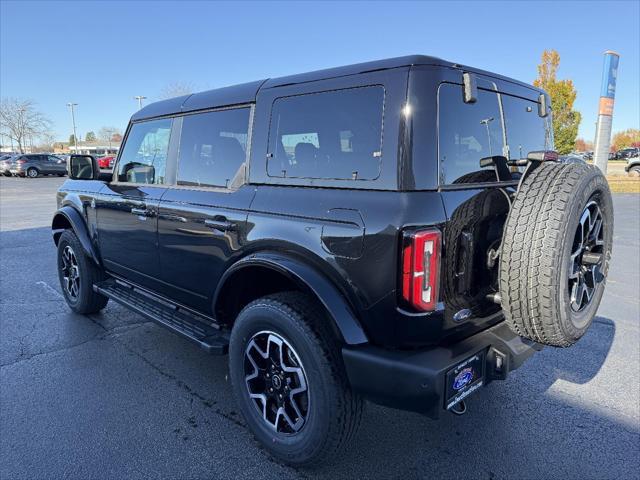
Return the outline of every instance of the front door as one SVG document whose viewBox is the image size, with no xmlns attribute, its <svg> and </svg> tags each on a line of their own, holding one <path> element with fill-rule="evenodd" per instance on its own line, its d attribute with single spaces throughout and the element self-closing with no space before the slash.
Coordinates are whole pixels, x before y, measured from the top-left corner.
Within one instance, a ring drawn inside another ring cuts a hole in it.
<svg viewBox="0 0 640 480">
<path fill-rule="evenodd" d="M 131 127 L 117 165 L 113 181 L 103 188 L 96 202 L 99 247 L 106 269 L 139 285 L 153 289 L 157 289 L 159 272 L 157 233 L 159 201 L 166 190 L 165 177 L 172 121 L 170 118 L 134 123 Z"/>
<path fill-rule="evenodd" d="M 51 155 L 47 155 L 48 163 L 48 168 L 52 174 L 56 174 L 61 175 L 66 173 L 66 164 L 61 158 Z"/>
<path fill-rule="evenodd" d="M 162 284 L 160 288 L 168 296 L 186 305 L 210 314 L 212 296 L 223 272 L 241 254 L 247 231 L 247 221 L 248 210 L 255 194 L 254 188 L 244 184 L 251 107 L 229 109 L 188 115 L 176 120 L 182 122 L 178 155 L 176 187 L 168 189 L 160 202 L 158 220 L 159 252 Z"/>
</svg>

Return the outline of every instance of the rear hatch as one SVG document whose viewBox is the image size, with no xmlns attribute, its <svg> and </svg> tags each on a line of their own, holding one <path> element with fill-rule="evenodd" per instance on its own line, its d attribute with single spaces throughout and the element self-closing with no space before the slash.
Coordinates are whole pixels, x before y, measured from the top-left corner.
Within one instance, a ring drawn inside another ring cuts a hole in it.
<svg viewBox="0 0 640 480">
<path fill-rule="evenodd" d="M 472 322 L 480 329 L 500 320 L 500 307 L 492 297 L 498 291 L 498 275 L 499 257 L 503 228 L 510 206 L 509 195 L 515 191 L 521 172 L 512 164 L 527 157 L 528 152 L 549 149 L 552 141 L 548 126 L 550 119 L 539 116 L 534 90 L 529 99 L 501 92 L 496 82 L 479 80 L 474 102 L 465 102 L 461 84 L 441 83 L 438 89 L 438 125 L 439 189 L 441 193 L 448 221 L 444 227 L 441 278 L 441 299 L 445 305 L 445 316 L 449 322 Z"/>
</svg>

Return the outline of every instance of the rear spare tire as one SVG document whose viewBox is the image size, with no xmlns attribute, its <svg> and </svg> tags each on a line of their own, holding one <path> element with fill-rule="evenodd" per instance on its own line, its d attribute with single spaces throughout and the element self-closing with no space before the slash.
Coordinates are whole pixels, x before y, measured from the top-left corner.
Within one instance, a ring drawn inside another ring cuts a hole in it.
<svg viewBox="0 0 640 480">
<path fill-rule="evenodd" d="M 561 347 L 570 346 L 582 337 L 592 322 L 602 298 L 611 252 L 613 232 L 613 211 L 611 195 L 606 179 L 597 168 L 584 164 L 562 164 L 548 161 L 536 169 L 526 178 L 515 197 L 504 230 L 500 260 L 500 292 L 506 320 L 511 329 L 517 334 L 543 344 Z"/>
</svg>

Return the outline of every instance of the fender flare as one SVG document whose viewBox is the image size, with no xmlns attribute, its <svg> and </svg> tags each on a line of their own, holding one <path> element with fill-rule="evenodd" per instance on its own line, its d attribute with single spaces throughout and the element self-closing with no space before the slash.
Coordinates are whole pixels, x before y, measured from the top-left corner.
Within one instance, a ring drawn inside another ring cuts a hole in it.
<svg viewBox="0 0 640 480">
<path fill-rule="evenodd" d="M 55 245 L 57 245 L 59 236 L 65 229 L 57 227 L 56 223 L 62 216 L 70 224 L 72 229 L 78 238 L 85 253 L 96 265 L 100 266 L 100 259 L 94 246 L 91 241 L 86 223 L 83 217 L 76 208 L 68 205 L 57 210 L 53 217 L 52 226 L 52 233 Z"/>
<path fill-rule="evenodd" d="M 241 270 L 255 266 L 265 267 L 278 272 L 286 276 L 302 288 L 311 292 L 318 298 L 334 321 L 346 344 L 351 345 L 358 345 L 368 343 L 367 336 L 346 300 L 334 285 L 314 268 L 299 260 L 283 254 L 270 252 L 259 252 L 245 257 L 235 263 L 225 272 L 220 281 L 213 298 L 214 312 L 220 301 L 221 293 L 230 279 Z"/>
</svg>

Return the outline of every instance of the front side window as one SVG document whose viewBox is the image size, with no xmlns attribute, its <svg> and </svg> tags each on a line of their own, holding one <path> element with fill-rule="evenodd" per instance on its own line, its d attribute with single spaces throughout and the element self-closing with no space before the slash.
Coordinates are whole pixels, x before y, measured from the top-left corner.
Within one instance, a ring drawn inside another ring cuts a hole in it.
<svg viewBox="0 0 640 480">
<path fill-rule="evenodd" d="M 324 179 L 375 179 L 379 176 L 382 151 L 382 136 L 384 101 L 385 92 L 383 86 L 372 86 L 287 97 L 276 99 L 272 109 L 267 170 L 269 176 L 278 177 Z"/>
<path fill-rule="evenodd" d="M 164 184 L 168 149 L 172 123 L 172 119 L 161 119 L 132 124 L 118 164 L 118 182 L 153 184 Z"/>
<path fill-rule="evenodd" d="M 465 182 L 466 176 L 482 170 L 479 162 L 483 158 L 505 154 L 506 148 L 504 132 L 498 94 L 494 92 L 479 89 L 476 103 L 464 103 L 460 85 L 448 84 L 442 84 L 439 89 L 439 140 L 440 182 L 446 184 Z M 489 166 L 484 169 L 493 171 L 493 167 Z"/>
<path fill-rule="evenodd" d="M 243 179 L 244 165 L 246 160 L 250 111 L 250 107 L 188 115 L 183 118 L 178 161 L 178 184 L 192 186 L 231 187 L 240 183 Z"/>
</svg>

